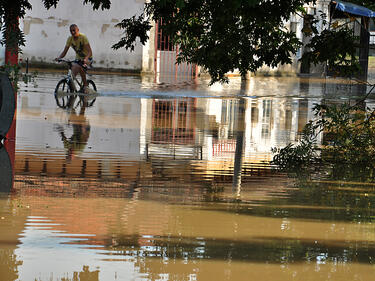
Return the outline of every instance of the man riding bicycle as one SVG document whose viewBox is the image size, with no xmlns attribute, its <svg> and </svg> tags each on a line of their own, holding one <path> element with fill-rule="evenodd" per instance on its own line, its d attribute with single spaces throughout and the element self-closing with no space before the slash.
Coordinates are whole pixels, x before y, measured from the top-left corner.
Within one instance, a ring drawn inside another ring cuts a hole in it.
<svg viewBox="0 0 375 281">
<path fill-rule="evenodd" d="M 79 27 L 75 24 L 70 25 L 70 30 L 71 36 L 67 40 L 66 45 L 63 51 L 60 56 L 55 59 L 57 61 L 61 59 L 65 56 L 71 46 L 75 50 L 76 54 L 76 60 L 73 64 L 72 69 L 73 75 L 77 75 L 79 73 L 82 79 L 83 85 L 83 89 L 82 89 L 84 93 L 88 93 L 88 85 L 86 77 L 86 72 L 87 68 L 91 66 L 92 62 L 92 52 L 87 36 L 79 32 Z"/>
</svg>

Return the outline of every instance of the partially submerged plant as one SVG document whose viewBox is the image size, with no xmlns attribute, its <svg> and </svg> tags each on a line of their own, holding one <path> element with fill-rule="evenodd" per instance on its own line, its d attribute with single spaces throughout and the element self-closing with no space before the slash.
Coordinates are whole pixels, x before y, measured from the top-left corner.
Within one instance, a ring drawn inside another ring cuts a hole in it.
<svg viewBox="0 0 375 281">
<path fill-rule="evenodd" d="M 272 148 L 272 152 L 276 155 L 273 158 L 272 163 L 278 166 L 282 170 L 299 170 L 304 169 L 310 166 L 317 161 L 319 152 L 319 148 L 317 147 L 316 142 L 317 135 L 315 129 L 314 122 L 310 121 L 304 128 L 301 138 L 297 145 L 289 143 L 286 147 L 282 148 Z"/>
<path fill-rule="evenodd" d="M 18 85 L 19 81 L 23 81 L 25 84 L 30 83 L 35 81 L 34 79 L 37 74 L 35 73 L 24 73 L 21 71 L 21 67 L 18 65 L 10 64 L 6 64 L 2 66 L 0 66 L 0 72 L 2 72 L 6 74 L 9 78 L 12 84 L 15 91 L 19 90 L 18 89 Z"/>
<path fill-rule="evenodd" d="M 320 169 L 324 167 L 327 174 L 336 177 L 366 178 L 366 180 L 372 180 L 372 176 L 375 172 L 375 109 L 363 106 L 363 102 L 367 95 L 364 99 L 354 105 L 348 103 L 340 104 L 318 104 L 313 107 L 314 114 L 317 118 L 306 125 L 303 132 L 301 139 L 296 145 L 290 144 L 283 148 L 273 148 L 272 150 L 275 154 L 271 163 L 276 165 L 282 170 L 292 172 Z M 317 145 L 317 140 L 320 133 L 322 138 L 321 144 Z"/>
</svg>

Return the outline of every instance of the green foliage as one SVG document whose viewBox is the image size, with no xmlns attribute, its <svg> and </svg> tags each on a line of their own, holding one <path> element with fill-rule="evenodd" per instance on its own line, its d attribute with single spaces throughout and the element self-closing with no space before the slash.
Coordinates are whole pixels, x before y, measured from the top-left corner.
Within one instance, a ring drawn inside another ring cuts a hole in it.
<svg viewBox="0 0 375 281">
<path fill-rule="evenodd" d="M 323 130 L 324 138 L 322 156 L 324 160 L 333 163 L 351 163 L 364 164 L 371 163 L 375 156 L 375 112 L 369 108 L 363 109 L 359 104 L 352 106 L 348 104 L 340 105 L 317 105 L 314 110 L 321 115 L 322 119 L 317 122 L 317 126 Z"/>
<path fill-rule="evenodd" d="M 329 71 L 337 75 L 342 75 L 349 76 L 359 72 L 360 70 L 360 66 L 356 57 L 359 38 L 353 35 L 353 31 L 346 27 L 339 29 L 328 29 L 324 30 L 320 33 L 313 36 L 309 44 L 305 47 L 310 50 L 303 55 L 302 60 L 305 63 L 312 63 L 316 65 L 322 63 L 327 62 L 328 70 Z"/>
<path fill-rule="evenodd" d="M 24 36 L 22 32 L 19 28 L 18 19 L 24 17 L 26 10 L 31 9 L 31 4 L 26 0 L 11 0 L 13 1 L 5 0 L 0 0 L 0 11 L 1 29 L 3 37 L 0 41 L 1 44 L 7 46 L 9 51 L 15 53 L 19 51 L 19 46 L 25 46 L 25 41 Z"/>
<path fill-rule="evenodd" d="M 283 148 L 272 148 L 272 151 L 275 155 L 271 163 L 278 166 L 282 170 L 287 171 L 304 169 L 312 165 L 318 161 L 318 148 L 316 145 L 317 134 L 315 132 L 316 128 L 314 122 L 310 121 L 304 128 L 301 139 L 297 145 L 289 144 Z"/>
<path fill-rule="evenodd" d="M 375 109 L 363 108 L 362 103 L 358 103 L 354 105 L 345 104 L 334 105 L 322 104 L 314 106 L 314 113 L 317 119 L 308 123 L 305 128 L 303 136 L 299 143 L 295 145 L 290 144 L 284 148 L 280 149 L 272 149 L 275 154 L 272 163 L 278 166 L 281 170 L 291 171 L 302 170 L 307 168 L 316 169 L 317 166 L 324 167 L 326 173 L 334 177 L 349 178 L 359 178 L 373 181 L 373 175 L 375 175 L 375 164 L 373 160 L 375 157 Z M 316 141 L 319 134 L 322 134 L 323 140 L 320 146 L 316 146 Z"/>
<path fill-rule="evenodd" d="M 111 1 L 109 0 L 83 0 L 83 4 L 91 4 L 94 10 L 100 9 L 104 10 L 105 9 L 109 9 L 111 4 Z M 51 9 L 49 8 L 54 7 L 56 8 L 59 1 L 60 0 L 42 0 L 43 3 L 46 9 Z"/>
<path fill-rule="evenodd" d="M 205 69 L 211 76 L 211 82 L 222 81 L 227 81 L 226 73 L 238 70 L 243 76 L 249 71 L 254 72 L 264 65 L 275 67 L 281 64 L 291 64 L 293 56 L 301 45 L 294 32 L 287 31 L 285 24 L 293 13 L 301 13 L 306 16 L 303 6 L 307 4 L 314 4 L 316 0 L 276 0 L 272 1 L 254 0 L 224 0 L 220 1 L 204 0 L 148 0 L 145 5 L 145 11 L 140 15 L 125 19 L 116 26 L 124 30 L 124 36 L 112 47 L 116 49 L 123 48 L 134 50 L 137 39 L 143 44 L 148 40 L 147 32 L 151 29 L 151 23 L 163 21 L 163 34 L 170 37 L 172 44 L 178 44 L 180 52 L 177 61 L 197 64 Z M 308 47 L 312 50 L 304 55 L 303 61 L 309 63 L 328 62 L 333 71 L 355 71 L 358 67 L 353 63 L 354 57 L 354 44 L 355 40 L 346 29 L 324 31 L 320 35 L 316 27 L 320 20 L 312 19 L 311 30 L 313 37 Z M 32 8 L 28 0 L 0 0 L 0 14 L 2 26 L 3 38 L 0 43 L 5 44 L 12 52 L 18 52 L 20 46 L 24 46 L 25 42 L 24 35 L 18 26 L 18 20 L 24 17 L 26 11 Z M 82 0 L 82 4 L 90 4 L 94 9 L 110 9 L 111 0 Z M 375 9 L 375 5 L 372 0 L 349 0 L 354 3 Z M 59 0 L 41 0 L 47 9 L 58 6 Z M 323 24 L 325 19 L 323 14 Z"/>
<path fill-rule="evenodd" d="M 148 39 L 147 32 L 151 27 L 151 26 L 148 22 L 143 20 L 144 15 L 139 16 L 138 18 L 134 16 L 129 19 L 125 19 L 121 22 L 116 25 L 118 27 L 124 29 L 124 37 L 121 38 L 119 42 L 113 45 L 112 48 L 117 49 L 124 47 L 133 51 L 135 47 L 134 43 L 139 34 L 141 44 L 145 44 Z"/>
<path fill-rule="evenodd" d="M 237 69 L 243 76 L 249 71 L 254 72 L 264 65 L 275 67 L 280 64 L 288 64 L 292 62 L 291 56 L 301 47 L 301 42 L 297 39 L 294 33 L 288 31 L 284 24 L 289 18 L 292 13 L 299 13 L 306 19 L 310 17 L 306 15 L 303 5 L 316 3 L 309 0 L 295 0 L 291 1 L 283 0 L 270 1 L 252 0 L 230 0 L 218 1 L 196 0 L 191 1 L 183 0 L 151 0 L 146 3 L 144 14 L 125 21 L 119 27 L 124 29 L 124 37 L 112 47 L 116 49 L 124 47 L 133 51 L 138 36 L 142 44 L 148 39 L 147 32 L 151 27 L 150 23 L 163 21 L 163 34 L 170 37 L 173 44 L 180 45 L 177 63 L 185 62 L 194 63 L 204 68 L 212 77 L 211 83 L 218 81 L 227 81 L 226 74 Z M 328 62 L 329 71 L 341 75 L 351 75 L 358 72 L 360 68 L 355 56 L 358 38 L 354 37 L 350 28 L 328 29 L 320 33 L 318 25 L 328 26 L 327 15 L 321 13 L 320 18 L 310 18 L 311 24 L 309 28 L 303 30 L 306 35 L 311 35 L 312 39 L 306 48 L 311 50 L 303 55 L 302 61 L 303 65 L 318 64 Z M 364 1 L 352 0 L 351 2 L 373 8 L 374 4 L 371 0 Z"/>
<path fill-rule="evenodd" d="M 0 72 L 5 73 L 9 78 L 12 84 L 15 91 L 19 90 L 18 89 L 18 81 L 22 81 L 26 84 L 33 82 L 34 84 L 37 73 L 27 74 L 29 73 L 23 73 L 21 72 L 21 68 L 19 65 L 5 64 L 4 66 L 0 66 Z"/>
<path fill-rule="evenodd" d="M 310 42 L 305 47 L 305 51 L 301 59 L 303 65 L 319 64 L 326 63 L 328 72 L 336 76 L 352 76 L 361 72 L 361 68 L 357 58 L 360 39 L 359 35 L 355 37 L 353 28 L 348 26 L 355 19 L 349 18 L 345 21 L 340 22 L 338 21 L 328 24 L 327 19 L 327 15 L 321 11 L 319 17 L 308 17 L 309 24 L 306 24 L 302 30 L 305 36 L 311 37 Z M 326 28 L 320 31 L 317 27 L 319 25 L 324 25 Z"/>
<path fill-rule="evenodd" d="M 105 10 L 105 9 L 109 9 L 111 4 L 111 0 L 84 0 L 83 3 L 86 4 L 91 4 L 94 10 L 100 9 Z M 44 0 L 46 1 L 48 0 Z M 53 0 L 55 1 L 57 0 Z"/>
<path fill-rule="evenodd" d="M 12 83 L 12 84 L 17 83 L 18 83 L 20 75 L 20 66 L 16 65 L 6 64 L 5 65 L 0 67 L 0 71 L 6 74 L 8 74 L 7 75 Z"/>
<path fill-rule="evenodd" d="M 143 14 L 124 23 L 122 27 L 125 31 L 124 37 L 113 48 L 123 47 L 133 50 L 136 42 L 135 38 L 140 37 L 142 43 L 147 36 L 147 32 L 151 27 L 151 21 L 163 22 L 162 30 L 164 35 L 170 37 L 173 44 L 177 44 L 181 47 L 177 62 L 184 61 L 202 66 L 211 76 L 213 82 L 226 80 L 225 74 L 236 69 L 243 75 L 250 71 L 255 71 L 264 65 L 274 67 L 280 64 L 288 64 L 292 62 L 291 54 L 295 53 L 301 44 L 294 33 L 289 31 L 285 28 L 284 22 L 289 19 L 291 14 L 300 9 L 306 3 L 315 2 L 308 0 L 278 0 L 272 1 L 250 0 L 230 0 L 218 1 L 196 0 L 191 1 L 159 0 L 151 0 L 145 4 L 145 10 Z"/>
</svg>

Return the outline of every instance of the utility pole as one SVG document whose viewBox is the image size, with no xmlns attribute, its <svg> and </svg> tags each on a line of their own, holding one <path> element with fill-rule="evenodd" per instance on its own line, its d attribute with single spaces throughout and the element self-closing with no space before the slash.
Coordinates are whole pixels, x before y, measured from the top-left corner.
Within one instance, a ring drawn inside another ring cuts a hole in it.
<svg viewBox="0 0 375 281">
<path fill-rule="evenodd" d="M 14 94 L 15 110 L 13 120 L 9 130 L 5 137 L 4 145 L 8 153 L 11 163 L 13 174 L 14 177 L 15 148 L 16 150 L 16 123 L 17 101 L 17 94 L 16 90 L 15 85 L 12 85 Z M 18 47 L 6 45 L 5 48 L 5 65 L 16 66 L 18 65 Z M 6 32 L 5 36 L 9 36 L 12 32 L 17 31 L 19 27 L 18 24 L 19 22 L 17 18 L 16 23 L 10 23 L 5 22 L 6 26 Z"/>
</svg>

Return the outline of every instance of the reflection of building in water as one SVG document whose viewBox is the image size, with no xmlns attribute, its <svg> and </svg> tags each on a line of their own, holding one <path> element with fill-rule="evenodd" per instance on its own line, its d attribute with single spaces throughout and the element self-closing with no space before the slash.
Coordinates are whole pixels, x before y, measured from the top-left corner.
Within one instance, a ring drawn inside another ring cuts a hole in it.
<svg viewBox="0 0 375 281">
<path fill-rule="evenodd" d="M 165 99 L 167 100 L 156 99 L 152 101 L 151 130 L 149 134 L 150 138 L 147 142 L 147 150 L 146 155 L 147 159 L 151 155 L 156 155 L 165 156 L 172 155 L 175 157 L 177 155 L 196 158 L 197 153 L 196 146 L 196 114 L 195 110 L 196 106 L 196 99 L 183 98 L 185 99 Z"/>
<path fill-rule="evenodd" d="M 257 153 L 257 152 L 268 153 L 271 147 L 287 144 L 289 142 L 295 142 L 297 139 L 297 135 L 301 132 L 297 120 L 298 116 L 299 102 L 287 101 L 280 101 L 268 99 L 262 100 L 252 100 L 248 106 L 247 111 L 250 111 L 246 119 L 246 123 L 250 123 L 246 127 L 246 152 Z M 302 118 L 301 123 L 307 123 L 306 119 Z"/>
<path fill-rule="evenodd" d="M 194 113 L 196 99 L 182 99 L 176 100 L 153 100 L 152 121 L 151 143 L 163 143 L 186 144 L 190 144 L 194 143 L 195 136 L 194 134 L 194 130 L 196 126 L 195 121 L 195 111 Z"/>
<path fill-rule="evenodd" d="M 244 131 L 245 145 L 244 150 L 247 157 L 251 157 L 254 160 L 268 160 L 271 156 L 270 148 L 278 146 L 286 146 L 289 142 L 295 143 L 305 124 L 313 117 L 311 112 L 313 104 L 304 99 L 271 99 L 269 98 L 259 99 L 246 98 L 244 114 Z M 202 108 L 206 113 L 206 126 L 211 129 L 210 134 L 206 134 L 203 138 L 205 142 L 203 145 L 206 159 L 215 159 L 225 157 L 232 157 L 236 147 L 235 135 L 237 130 L 239 116 L 238 111 L 239 99 L 221 100 L 217 100 L 209 100 Z"/>
<path fill-rule="evenodd" d="M 19 112 L 19 139 L 16 166 L 16 173 L 49 175 L 55 177 L 64 176 L 140 180 L 151 180 L 159 173 L 159 178 L 163 175 L 176 179 L 187 177 L 192 177 L 199 181 L 199 177 L 204 177 L 205 169 L 212 170 L 217 174 L 230 174 L 233 167 L 234 155 L 236 150 L 238 126 L 243 127 L 243 136 L 245 165 L 252 163 L 260 163 L 271 159 L 271 147 L 284 146 L 290 142 L 295 142 L 305 123 L 312 118 L 311 113 L 312 102 L 305 99 L 289 98 L 244 98 L 243 102 L 237 98 L 196 98 L 150 99 L 127 98 L 116 104 L 98 103 L 85 118 L 90 126 L 90 137 L 85 139 L 85 145 L 79 155 L 69 163 L 61 153 L 64 149 L 59 136 L 52 124 L 32 121 L 35 113 L 30 105 Z M 46 116 L 46 121 L 62 114 L 61 120 L 69 121 L 61 110 Z M 22 143 L 23 135 L 28 138 L 28 143 Z M 48 148 L 37 146 L 48 143 Z M 199 169 L 200 173 L 193 173 L 195 168 Z M 170 162 L 166 159 L 185 161 Z M 21 108 L 26 105 L 21 102 Z M 31 147 L 29 143 L 37 144 Z"/>
</svg>

